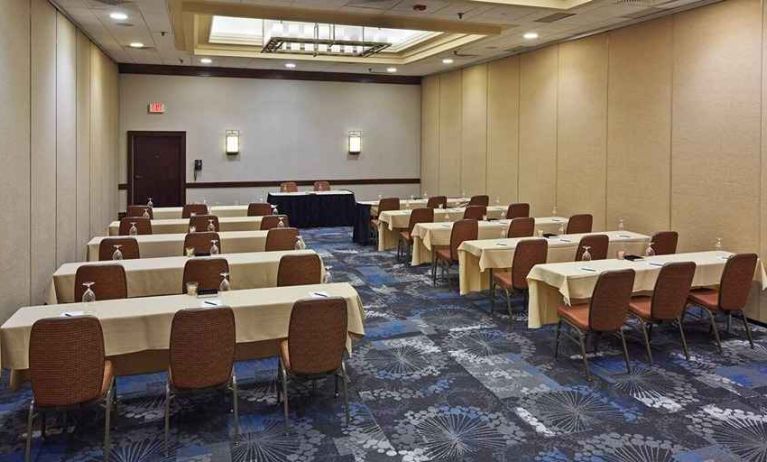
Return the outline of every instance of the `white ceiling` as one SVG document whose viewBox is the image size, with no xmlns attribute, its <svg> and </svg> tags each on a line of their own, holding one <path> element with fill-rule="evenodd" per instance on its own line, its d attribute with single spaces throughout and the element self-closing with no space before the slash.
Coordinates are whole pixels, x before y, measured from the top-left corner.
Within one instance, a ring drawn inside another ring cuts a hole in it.
<svg viewBox="0 0 767 462">
<path fill-rule="evenodd" d="M 566 11 L 575 15 L 550 23 L 536 22 L 558 11 L 542 8 L 496 5 L 476 1 L 454 0 L 216 0 L 232 3 L 287 6 L 305 9 L 328 9 L 351 13 L 360 12 L 394 16 L 413 16 L 460 21 L 458 14 L 463 12 L 463 20 L 481 23 L 501 24 L 506 28 L 502 34 L 489 37 L 457 50 L 459 54 L 451 65 L 442 64 L 441 59 L 452 54 L 446 53 L 400 67 L 397 73 L 405 75 L 425 75 L 522 51 L 526 47 L 537 47 L 548 43 L 637 22 L 639 17 L 652 17 L 713 2 L 710 0 L 597 0 Z M 118 63 L 184 65 L 200 65 L 200 57 L 175 49 L 166 0 L 52 0 Z M 283 61 L 267 59 L 215 57 L 211 66 L 249 68 L 283 68 Z M 370 65 L 301 61 L 297 70 L 368 73 Z M 115 11 L 128 13 L 128 19 L 122 22 L 111 19 L 108 14 Z M 522 38 L 522 33 L 535 30 L 540 36 L 537 40 L 529 41 Z M 146 49 L 129 48 L 128 43 L 136 41 L 145 43 Z M 426 5 L 426 10 L 421 12 L 412 9 L 415 4 Z M 373 72 L 384 72 L 383 68 L 374 68 Z"/>
</svg>

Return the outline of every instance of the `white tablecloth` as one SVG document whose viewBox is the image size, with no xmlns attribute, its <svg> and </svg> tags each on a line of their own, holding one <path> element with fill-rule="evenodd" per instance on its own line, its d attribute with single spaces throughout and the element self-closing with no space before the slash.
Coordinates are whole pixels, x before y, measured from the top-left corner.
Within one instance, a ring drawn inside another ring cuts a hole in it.
<svg viewBox="0 0 767 462">
<path fill-rule="evenodd" d="M 100 321 L 103 329 L 105 352 L 107 357 L 152 350 L 167 350 L 169 346 L 170 327 L 173 316 L 180 309 L 204 306 L 202 300 L 216 300 L 233 309 L 235 315 L 237 344 L 287 338 L 291 310 L 295 301 L 312 296 L 312 292 L 323 292 L 331 296 L 339 296 L 347 299 L 348 331 L 358 336 L 365 335 L 363 305 L 355 289 L 348 283 L 329 284 L 232 291 L 221 293 L 213 299 L 201 299 L 186 295 L 176 295 L 134 299 L 111 300 L 88 303 L 79 303 L 25 307 L 18 310 L 0 327 L 0 342 L 2 353 L 2 367 L 17 370 L 27 369 L 30 332 L 35 321 L 43 318 L 59 316 L 66 312 L 84 312 L 96 316 Z"/>
<path fill-rule="evenodd" d="M 514 238 L 512 239 L 495 239 L 471 241 L 464 242 L 459 248 L 459 264 L 460 294 L 465 294 L 489 289 L 489 270 L 496 269 L 506 269 L 511 267 L 516 246 L 520 240 L 529 238 Z M 610 231 L 606 232 L 564 235 L 548 238 L 548 247 L 547 262 L 565 262 L 574 260 L 580 239 L 584 236 L 592 234 L 605 234 L 609 237 L 608 258 L 616 255 L 618 250 L 624 250 L 627 254 L 642 255 L 650 241 L 650 237 L 645 235 L 628 231 Z"/>
<path fill-rule="evenodd" d="M 209 214 L 221 217 L 242 217 L 247 216 L 248 204 L 244 205 L 218 205 L 208 206 Z M 178 219 L 182 218 L 182 207 L 153 207 L 153 218 L 157 220 L 172 219 Z"/>
<path fill-rule="evenodd" d="M 141 297 L 176 294 L 181 293 L 184 266 L 190 258 L 183 256 L 158 258 L 84 263 L 68 263 L 63 265 L 54 273 L 47 295 L 47 304 L 74 302 L 74 284 L 77 267 L 87 264 L 120 264 L 125 268 L 127 280 L 128 297 Z M 230 270 L 230 282 L 232 290 L 270 287 L 276 286 L 278 266 L 281 256 L 289 254 L 315 254 L 314 250 L 293 250 L 289 251 L 244 253 L 220 255 L 228 261 Z M 94 290 L 98 300 L 99 287 L 93 286 Z"/>
<path fill-rule="evenodd" d="M 421 208 L 426 207 L 428 200 L 427 198 L 422 198 L 418 199 L 400 199 L 400 207 L 404 209 L 407 208 Z M 447 198 L 447 203 L 448 207 L 458 207 L 467 204 L 471 198 Z M 369 205 L 371 209 L 370 212 L 372 216 L 378 216 L 378 210 L 379 200 L 373 201 L 359 201 L 356 203 L 363 205 Z"/>
<path fill-rule="evenodd" d="M 220 231 L 255 231 L 260 229 L 262 217 L 258 216 L 251 217 L 249 216 L 219 217 L 219 223 Z M 188 232 L 189 224 L 189 219 L 177 218 L 179 219 L 155 219 L 151 220 L 153 234 L 182 234 Z M 115 236 L 119 234 L 119 221 L 115 221 L 109 224 L 108 235 Z"/>
<path fill-rule="evenodd" d="M 411 264 L 416 265 L 432 262 L 432 253 L 435 247 L 449 246 L 452 224 L 451 222 L 441 222 L 439 223 L 419 223 L 414 227 L 412 235 L 414 241 Z M 480 240 L 489 239 L 505 238 L 511 220 L 502 219 L 495 221 L 483 221 L 479 222 L 478 236 Z M 560 228 L 567 225 L 568 219 L 561 217 L 540 217 L 535 219 L 536 230 L 545 233 L 558 233 Z"/>
<path fill-rule="evenodd" d="M 529 327 L 534 328 L 558 322 L 557 308 L 561 303 L 569 304 L 574 300 L 582 300 L 590 298 L 600 273 L 613 270 L 630 269 L 635 270 L 634 292 L 653 291 L 662 263 L 673 262 L 695 262 L 697 266 L 692 285 L 696 287 L 714 286 L 719 284 L 726 260 L 732 253 L 721 251 L 709 251 L 650 257 L 635 262 L 615 259 L 586 262 L 573 262 L 536 265 L 528 275 L 529 295 Z M 767 286 L 767 277 L 763 264 L 759 260 L 753 279 L 758 281 L 763 291 Z M 596 271 L 586 271 L 584 267 Z"/>
</svg>

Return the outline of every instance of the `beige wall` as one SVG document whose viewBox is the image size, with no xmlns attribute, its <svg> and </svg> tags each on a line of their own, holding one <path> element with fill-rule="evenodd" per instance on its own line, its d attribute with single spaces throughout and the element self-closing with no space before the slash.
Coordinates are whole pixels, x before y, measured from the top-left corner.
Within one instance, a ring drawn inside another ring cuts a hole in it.
<svg viewBox="0 0 767 462">
<path fill-rule="evenodd" d="M 42 302 L 53 271 L 62 263 L 84 259 L 84 244 L 94 233 L 100 233 L 117 212 L 117 173 L 115 161 L 117 153 L 117 68 L 109 59 L 45 0 L 16 0 L 7 3 L 8 12 L 0 17 L 0 58 L 5 66 L 0 79 L 0 163 L 0 197 L 4 198 L 5 219 L 0 222 L 0 272 L 3 276 L 0 280 L 0 323 L 21 305 Z"/>
<path fill-rule="evenodd" d="M 762 102 L 767 86 L 767 68 L 762 68 L 767 39 L 762 36 L 767 14 L 759 0 L 730 0 L 622 29 L 548 47 L 515 57 L 425 78 L 423 106 L 424 121 L 431 129 L 423 133 L 422 166 L 433 168 L 424 184 L 439 185 L 441 190 L 428 189 L 430 194 L 454 192 L 463 187 L 475 194 L 486 191 L 493 199 L 530 201 L 534 215 L 548 215 L 555 203 L 560 214 L 594 213 L 596 229 L 614 229 L 622 217 L 629 229 L 647 233 L 669 228 L 680 232 L 680 251 L 711 249 L 717 236 L 721 236 L 727 250 L 767 252 L 767 164 L 762 160 L 767 158 L 767 103 Z M 749 315 L 767 321 L 767 297 L 762 296 L 761 307 L 755 302 Z M 452 90 L 439 89 L 439 99 L 431 94 L 448 83 Z"/>
</svg>

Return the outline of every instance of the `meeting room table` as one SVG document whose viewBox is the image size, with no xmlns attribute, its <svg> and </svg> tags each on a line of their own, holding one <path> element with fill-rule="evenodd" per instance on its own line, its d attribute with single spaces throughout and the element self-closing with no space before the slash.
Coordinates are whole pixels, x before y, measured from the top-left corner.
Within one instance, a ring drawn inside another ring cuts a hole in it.
<svg viewBox="0 0 767 462">
<path fill-rule="evenodd" d="M 219 217 L 219 231 L 251 231 L 260 230 L 262 218 L 261 216 L 238 216 L 236 217 Z M 189 218 L 178 218 L 176 219 L 155 219 L 151 220 L 152 230 L 152 234 L 176 234 L 187 233 L 189 228 Z M 108 235 L 113 236 L 119 235 L 119 221 L 112 221 L 108 228 Z"/>
<path fill-rule="evenodd" d="M 402 209 L 398 210 L 385 211 L 379 214 L 378 218 L 379 222 L 378 227 L 378 250 L 383 251 L 396 248 L 399 238 L 399 232 L 408 229 L 410 217 L 413 209 Z M 455 207 L 457 208 L 434 209 L 434 222 L 454 222 L 462 219 L 465 211 L 465 207 Z M 487 207 L 487 218 L 492 220 L 504 218 L 508 207 L 499 205 Z"/>
<path fill-rule="evenodd" d="M 601 273 L 614 270 L 631 269 L 635 271 L 633 291 L 638 294 L 652 291 L 663 264 L 674 262 L 695 262 L 696 269 L 692 284 L 694 288 L 718 285 L 727 259 L 734 254 L 724 251 L 705 251 L 648 257 L 635 261 L 612 259 L 583 262 L 548 263 L 534 266 L 527 277 L 529 289 L 528 320 L 528 327 L 535 328 L 558 322 L 557 307 L 563 304 L 570 305 L 578 301 L 585 301 L 591 298 L 597 279 Z M 763 264 L 759 260 L 753 278 L 763 290 L 767 289 L 767 277 Z"/>
<path fill-rule="evenodd" d="M 418 265 L 432 262 L 434 248 L 447 247 L 450 243 L 450 238 L 454 222 L 433 222 L 429 223 L 419 223 L 415 225 L 412 232 L 413 244 L 411 264 Z M 511 220 L 502 219 L 490 221 L 479 221 L 478 226 L 478 236 L 480 240 L 506 238 Z M 561 228 L 567 225 L 568 218 L 560 217 L 536 217 L 535 222 L 535 231 L 542 233 L 558 233 Z"/>
<path fill-rule="evenodd" d="M 138 242 L 140 258 L 150 258 L 180 256 L 186 255 L 184 246 L 186 234 L 179 234 L 158 234 L 130 236 Z M 268 231 L 224 231 L 217 233 L 221 241 L 217 244 L 223 254 L 257 252 L 264 251 Z M 87 261 L 99 261 L 99 247 L 102 240 L 108 238 L 107 236 L 98 236 L 91 239 L 87 245 Z"/>
<path fill-rule="evenodd" d="M 505 270 L 512 267 L 514 254 L 517 244 L 521 241 L 527 239 L 547 239 L 548 245 L 547 262 L 569 262 L 574 260 L 580 239 L 585 236 L 593 234 L 605 234 L 609 237 L 608 257 L 615 256 L 620 249 L 629 255 L 643 255 L 650 241 L 650 236 L 623 230 L 624 231 L 609 231 L 581 234 L 568 234 L 549 237 L 537 237 L 493 239 L 466 241 L 459 246 L 459 282 L 461 295 L 488 290 L 491 275 L 493 270 Z"/>
<path fill-rule="evenodd" d="M 11 388 L 15 390 L 24 379 L 29 365 L 29 343 L 32 326 L 38 320 L 49 317 L 91 315 L 99 319 L 103 330 L 105 354 L 113 363 L 116 375 L 147 373 L 167 370 L 171 324 L 174 314 L 181 309 L 203 307 L 214 309 L 218 306 L 232 307 L 236 324 L 236 359 L 243 360 L 268 357 L 278 355 L 280 340 L 287 338 L 291 312 L 294 303 L 301 299 L 316 297 L 343 297 L 347 305 L 347 350 L 351 352 L 352 340 L 365 335 L 363 306 L 357 291 L 349 283 L 334 283 L 273 288 L 266 288 L 221 292 L 214 297 L 200 298 L 185 294 L 128 299 L 23 307 L 16 311 L 0 328 L 1 367 L 11 370 Z"/>
<path fill-rule="evenodd" d="M 275 192 L 269 194 L 267 200 L 270 204 L 277 206 L 278 212 L 289 216 L 291 225 L 300 228 L 354 226 L 355 198 L 353 191 L 343 190 L 324 191 Z"/>
<path fill-rule="evenodd" d="M 177 294 L 181 293 L 184 267 L 187 261 L 193 258 L 199 259 L 210 258 L 225 258 L 229 265 L 229 279 L 232 290 L 268 287 L 276 286 L 279 261 L 285 255 L 317 254 L 312 250 L 290 250 L 288 251 L 260 252 L 225 254 L 213 257 L 188 257 L 184 256 L 96 262 L 66 263 L 59 267 L 53 275 L 46 298 L 48 304 L 67 303 L 74 302 L 74 284 L 77 268 L 83 265 L 118 264 L 124 267 L 127 280 L 128 298 Z M 94 285 L 93 289 L 98 300 L 99 288 Z"/>
<path fill-rule="evenodd" d="M 242 217 L 247 216 L 248 208 L 248 204 L 243 205 L 212 205 L 208 206 L 209 214 L 221 217 Z M 182 218 L 182 207 L 152 207 L 153 218 L 157 220 L 174 219 L 178 219 Z"/>
</svg>

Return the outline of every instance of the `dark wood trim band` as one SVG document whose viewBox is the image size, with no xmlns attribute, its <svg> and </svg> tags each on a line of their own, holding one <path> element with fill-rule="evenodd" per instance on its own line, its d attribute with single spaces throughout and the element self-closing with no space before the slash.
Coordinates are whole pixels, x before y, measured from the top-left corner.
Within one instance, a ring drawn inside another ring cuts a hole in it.
<svg viewBox="0 0 767 462">
<path fill-rule="evenodd" d="M 240 181 L 218 182 L 187 182 L 185 186 L 188 189 L 209 189 L 232 188 L 271 187 L 279 187 L 282 181 L 276 180 L 274 181 Z M 329 180 L 330 185 L 380 185 L 403 184 L 420 184 L 421 180 L 418 178 L 390 178 L 388 179 L 347 179 Z M 301 180 L 295 182 L 300 186 L 312 186 L 315 180 Z M 118 186 L 118 190 L 127 190 L 127 184 L 121 182 Z"/>
<path fill-rule="evenodd" d="M 384 74 L 367 74 L 307 71 L 291 71 L 285 70 L 215 67 L 141 64 L 127 63 L 120 63 L 118 68 L 120 74 L 166 75 L 183 76 L 214 77 L 290 80 L 322 81 L 368 83 L 416 85 L 421 85 L 421 76 L 403 76 Z"/>
</svg>

